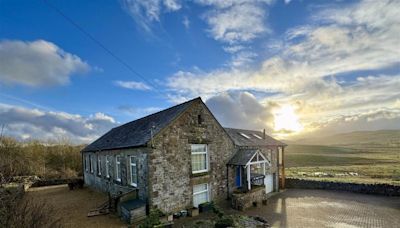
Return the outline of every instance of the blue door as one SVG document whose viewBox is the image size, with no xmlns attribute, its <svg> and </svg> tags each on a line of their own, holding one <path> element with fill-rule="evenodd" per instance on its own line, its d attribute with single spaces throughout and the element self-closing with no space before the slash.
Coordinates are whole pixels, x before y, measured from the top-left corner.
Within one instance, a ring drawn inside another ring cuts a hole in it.
<svg viewBox="0 0 400 228">
<path fill-rule="evenodd" d="M 241 186 L 241 168 L 239 165 L 236 169 L 236 186 L 239 187 Z"/>
</svg>

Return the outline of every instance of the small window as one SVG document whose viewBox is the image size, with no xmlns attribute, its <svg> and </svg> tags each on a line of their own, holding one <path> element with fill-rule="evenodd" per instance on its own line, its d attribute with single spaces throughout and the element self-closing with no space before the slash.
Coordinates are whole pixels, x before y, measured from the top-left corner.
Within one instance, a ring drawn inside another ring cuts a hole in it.
<svg viewBox="0 0 400 228">
<path fill-rule="evenodd" d="M 203 119 L 201 114 L 199 115 L 198 116 L 198 123 L 200 126 L 203 122 Z"/>
<path fill-rule="evenodd" d="M 132 156 L 130 158 L 130 170 L 131 176 L 130 181 L 132 186 L 137 187 L 138 180 L 137 169 L 137 164 L 136 157 Z"/>
<path fill-rule="evenodd" d="M 94 171 L 93 156 L 91 155 L 89 155 L 90 168 L 90 172 L 93 173 Z"/>
<path fill-rule="evenodd" d="M 209 202 L 209 186 L 206 182 L 206 184 L 202 184 L 193 186 L 193 205 L 194 207 L 198 207 L 200 203 L 201 204 L 207 202 Z"/>
<path fill-rule="evenodd" d="M 97 158 L 97 173 L 100 177 L 101 173 L 101 157 L 98 153 Z"/>
<path fill-rule="evenodd" d="M 241 132 L 239 132 L 240 135 L 245 138 L 249 139 L 251 138 L 247 135 Z"/>
<path fill-rule="evenodd" d="M 256 134 L 252 134 L 253 136 L 259 139 L 264 139 L 262 137 Z"/>
<path fill-rule="evenodd" d="M 208 156 L 207 145 L 203 144 L 192 144 L 191 147 L 191 153 L 192 169 L 192 173 L 198 173 L 207 172 L 208 170 Z"/>
<path fill-rule="evenodd" d="M 121 181 L 121 159 L 119 155 L 117 155 L 115 159 L 116 161 L 116 179 L 117 181 Z"/>
<path fill-rule="evenodd" d="M 85 168 L 86 172 L 89 172 L 89 155 L 86 155 L 85 158 Z"/>
<path fill-rule="evenodd" d="M 106 170 L 106 177 L 109 178 L 110 176 L 110 172 L 109 172 L 111 167 L 110 156 L 108 155 L 106 155 L 106 168 L 105 166 Z"/>
</svg>

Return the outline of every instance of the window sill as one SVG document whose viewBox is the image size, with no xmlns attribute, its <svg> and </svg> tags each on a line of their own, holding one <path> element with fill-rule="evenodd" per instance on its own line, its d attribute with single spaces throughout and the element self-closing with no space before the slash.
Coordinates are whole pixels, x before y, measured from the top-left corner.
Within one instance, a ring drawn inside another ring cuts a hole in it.
<svg viewBox="0 0 400 228">
<path fill-rule="evenodd" d="M 198 177 L 205 176 L 209 175 L 209 171 L 203 171 L 205 172 L 196 173 L 192 173 L 191 176 L 192 177 Z"/>
</svg>

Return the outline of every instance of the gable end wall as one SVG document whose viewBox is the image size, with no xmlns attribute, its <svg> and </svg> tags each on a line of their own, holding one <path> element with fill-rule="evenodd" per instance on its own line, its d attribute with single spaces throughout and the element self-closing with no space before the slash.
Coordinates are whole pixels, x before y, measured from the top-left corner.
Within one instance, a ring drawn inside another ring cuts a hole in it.
<svg viewBox="0 0 400 228">
<path fill-rule="evenodd" d="M 232 142 L 228 136 L 203 103 L 199 101 L 194 103 L 177 119 L 155 137 L 153 141 L 154 148 L 149 155 L 149 189 L 150 206 L 161 210 L 167 213 L 175 212 L 183 209 L 192 207 L 193 201 L 193 185 L 205 183 L 209 183 L 211 200 L 216 201 L 227 198 L 226 164 L 236 151 Z M 207 144 L 209 157 L 209 170 L 206 174 L 198 175 L 192 174 L 191 159 L 191 144 Z M 203 123 L 198 125 L 198 114 L 202 115 Z M 232 179 L 229 183 L 233 183 Z"/>
</svg>

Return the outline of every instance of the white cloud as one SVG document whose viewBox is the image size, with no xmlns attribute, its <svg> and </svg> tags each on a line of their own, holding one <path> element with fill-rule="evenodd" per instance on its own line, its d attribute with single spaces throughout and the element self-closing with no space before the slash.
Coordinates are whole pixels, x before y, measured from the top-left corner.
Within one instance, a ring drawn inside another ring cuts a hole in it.
<svg viewBox="0 0 400 228">
<path fill-rule="evenodd" d="M 373 74 L 369 76 L 359 72 L 367 70 L 378 71 L 399 66 L 400 62 L 399 36 L 400 32 L 400 16 L 396 13 L 400 5 L 399 1 L 366 1 L 351 5 L 347 8 L 323 9 L 314 16 L 311 24 L 298 27 L 288 30 L 283 43 L 279 45 L 277 54 L 262 61 L 259 67 L 253 68 L 236 67 L 241 65 L 234 62 L 238 60 L 233 58 L 229 67 L 212 70 L 207 72 L 199 70 L 193 72 L 189 71 L 180 71 L 176 73 L 167 80 L 167 84 L 177 97 L 192 97 L 201 96 L 206 99 L 210 99 L 227 91 L 252 91 L 264 93 L 274 93 L 261 102 L 273 101 L 279 104 L 290 104 L 295 106 L 302 122 L 309 123 L 338 118 L 344 115 L 359 115 L 383 108 L 394 108 L 400 98 L 400 77 L 399 72 L 389 75 Z M 358 75 L 359 79 L 355 81 L 342 75 L 339 83 L 336 78 L 338 74 Z M 251 62 L 251 58 L 243 59 Z"/>
<path fill-rule="evenodd" d="M 138 118 L 154 113 L 159 111 L 163 109 L 159 107 L 146 107 L 142 108 L 136 107 L 129 105 L 122 105 L 118 107 L 118 110 L 128 115 L 133 117 Z"/>
<path fill-rule="evenodd" d="M 152 88 L 152 87 L 146 84 L 141 82 L 131 81 L 114 81 L 114 85 L 124 88 L 128 89 L 137 90 L 151 90 Z"/>
<path fill-rule="evenodd" d="M 331 135 L 337 133 L 356 131 L 370 131 L 386 129 L 400 129 L 400 109 L 379 108 L 360 113 L 337 116 L 329 119 L 312 122 L 307 124 L 308 131 L 303 134 L 300 138 L 306 136 L 324 136 Z"/>
<path fill-rule="evenodd" d="M 271 103 L 267 105 L 263 105 L 257 100 L 255 96 L 250 93 L 246 92 L 232 93 L 226 92 L 212 97 L 206 101 L 206 104 L 224 127 L 232 127 L 248 129 L 267 129 L 268 134 L 272 132 L 273 119 L 272 110 L 273 108 L 277 108 L 275 104 Z"/>
<path fill-rule="evenodd" d="M 232 56 L 232 61 L 231 59 L 230 66 L 233 68 L 241 68 L 245 67 L 250 64 L 257 55 L 256 53 L 248 51 L 241 51 Z"/>
<path fill-rule="evenodd" d="M 238 52 L 246 48 L 242 45 L 235 45 L 233 46 L 227 46 L 223 47 L 223 50 L 231 54 L 237 53 Z"/>
<path fill-rule="evenodd" d="M 30 42 L 26 42 L 15 40 L 4 40 L 0 42 L 0 78 L 3 83 L 8 84 L 19 84 L 36 87 L 42 86 L 61 85 L 67 84 L 70 80 L 71 75 L 75 73 L 84 73 L 90 69 L 89 65 L 77 56 L 64 51 L 54 44 L 44 40 L 38 40 Z"/>
<path fill-rule="evenodd" d="M 270 32 L 270 30 L 265 23 L 266 12 L 266 8 L 261 6 L 259 1 L 240 1 L 236 2 L 234 1 L 230 4 L 222 4 L 219 2 L 204 1 L 200 3 L 214 6 L 215 8 L 207 12 L 204 16 L 204 18 L 210 27 L 209 32 L 215 40 L 231 44 L 236 44 L 242 42 L 247 42 L 252 40 L 264 33 Z"/>
<path fill-rule="evenodd" d="M 398 47 L 400 30 L 400 18 L 396 17 L 397 24 L 393 23 L 393 19 L 377 18 L 369 8 L 377 8 L 386 12 L 390 15 L 400 7 L 400 2 L 390 0 L 383 8 L 374 6 L 375 1 L 368 4 L 361 3 L 352 7 L 352 11 L 345 9 L 329 10 L 330 14 L 341 15 L 352 12 L 357 14 L 364 11 L 371 12 L 362 17 L 358 17 L 342 26 L 327 19 L 324 24 L 312 26 L 304 26 L 288 31 L 288 39 L 282 51 L 268 59 L 264 60 L 258 69 L 239 70 L 235 67 L 218 69 L 208 72 L 178 72 L 168 80 L 169 86 L 180 93 L 186 93 L 192 96 L 197 96 L 201 94 L 215 94 L 231 89 L 237 90 L 246 89 L 287 93 L 290 94 L 303 92 L 308 85 L 323 81 L 326 76 L 364 70 L 375 70 L 393 66 L 400 64 L 400 51 Z M 370 17 L 374 18 L 373 29 L 369 29 L 365 25 L 372 20 Z M 293 38 L 303 36 L 300 41 L 294 43 Z M 236 59 L 233 58 L 231 66 L 235 66 Z M 192 87 L 192 81 L 201 86 Z M 331 17 L 340 18 L 336 21 L 348 21 L 340 17 Z M 375 4 L 381 5 L 382 0 Z M 375 14 L 380 16 L 380 11 Z M 327 14 L 327 18 L 332 18 Z"/>
<path fill-rule="evenodd" d="M 188 29 L 190 28 L 190 21 L 186 15 L 185 17 L 184 15 L 183 20 L 182 22 L 185 28 Z"/>
<path fill-rule="evenodd" d="M 0 115 L 1 123 L 6 125 L 4 131 L 5 135 L 10 135 L 17 138 L 26 139 L 55 140 L 66 138 L 75 143 L 89 143 L 109 130 L 117 125 L 117 122 L 111 117 L 102 113 L 96 113 L 87 117 L 63 112 L 45 111 L 37 109 L 30 109 L 23 107 L 4 104 L 0 104 Z"/>
<path fill-rule="evenodd" d="M 160 22 L 160 17 L 161 13 L 165 12 L 169 12 L 178 11 L 182 6 L 180 0 L 121 0 L 123 7 L 141 28 L 148 32 L 152 32 L 152 22 Z"/>
</svg>

